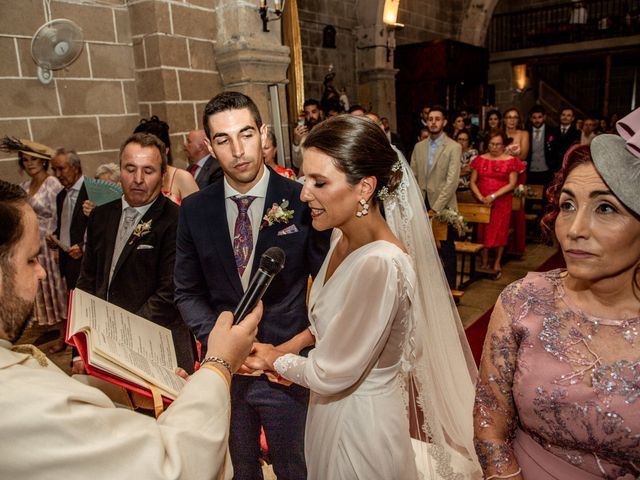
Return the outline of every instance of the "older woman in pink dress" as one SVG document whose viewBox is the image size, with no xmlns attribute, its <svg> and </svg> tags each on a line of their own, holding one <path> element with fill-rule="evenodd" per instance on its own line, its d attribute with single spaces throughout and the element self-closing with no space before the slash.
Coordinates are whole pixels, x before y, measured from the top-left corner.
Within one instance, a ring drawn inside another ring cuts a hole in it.
<svg viewBox="0 0 640 480">
<path fill-rule="evenodd" d="M 640 196 L 637 186 L 640 175 L 640 117 L 638 109 L 627 146 L 623 137 L 602 134 L 589 146 L 574 146 L 566 155 L 560 177 L 548 192 L 553 211 L 545 217 L 545 226 L 555 222 L 555 232 L 568 268 L 544 273 L 532 273 L 507 287 L 500 296 L 493 313 L 485 342 L 476 394 L 475 422 L 476 448 L 487 479 L 501 478 L 547 480 L 636 479 L 640 474 L 640 297 Z"/>
</svg>

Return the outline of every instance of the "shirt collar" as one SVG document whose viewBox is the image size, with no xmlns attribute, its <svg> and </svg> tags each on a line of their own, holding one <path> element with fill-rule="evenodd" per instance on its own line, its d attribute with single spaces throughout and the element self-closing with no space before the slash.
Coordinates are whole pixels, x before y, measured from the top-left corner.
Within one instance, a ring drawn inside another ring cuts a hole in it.
<svg viewBox="0 0 640 480">
<path fill-rule="evenodd" d="M 208 154 L 206 155 L 196 162 L 197 166 L 200 168 L 204 167 L 204 165 L 210 156 L 210 154 Z"/>
<path fill-rule="evenodd" d="M 226 176 L 224 178 L 224 183 L 225 199 L 230 198 L 236 196 L 250 196 L 262 198 L 266 198 L 267 189 L 269 181 L 270 173 L 269 169 L 264 165 L 262 178 L 256 184 L 252 189 L 245 193 L 241 193 L 235 190 L 228 182 Z"/>
<path fill-rule="evenodd" d="M 70 187 L 66 190 L 70 191 L 74 190 L 72 191 L 78 192 L 81 188 L 84 181 L 84 177 L 82 174 L 79 179 Z"/>
<path fill-rule="evenodd" d="M 443 130 L 443 132 L 440 133 L 439 137 L 434 140 L 433 141 L 431 137 L 429 137 L 429 142 L 431 146 L 438 146 L 443 142 L 446 135 Z"/>
<path fill-rule="evenodd" d="M 125 209 L 129 207 L 134 208 L 140 215 L 140 217 L 143 217 L 155 202 L 157 198 L 153 201 L 143 206 L 137 207 L 131 207 L 125 199 L 123 194 L 121 198 L 122 202 L 122 211 L 124 212 Z"/>
</svg>

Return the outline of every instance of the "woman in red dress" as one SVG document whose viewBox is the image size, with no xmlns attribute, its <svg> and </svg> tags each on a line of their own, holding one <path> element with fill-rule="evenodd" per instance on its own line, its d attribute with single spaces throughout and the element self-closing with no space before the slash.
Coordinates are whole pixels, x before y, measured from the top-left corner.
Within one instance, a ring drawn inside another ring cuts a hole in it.
<svg viewBox="0 0 640 480">
<path fill-rule="evenodd" d="M 496 280 L 501 274 L 501 260 L 507 241 L 512 205 L 512 192 L 516 186 L 519 172 L 525 168 L 523 163 L 517 158 L 504 152 L 510 140 L 502 130 L 493 130 L 488 136 L 488 152 L 475 158 L 470 165 L 472 169 L 470 183 L 470 188 L 474 195 L 480 202 L 491 206 L 491 215 L 489 224 L 478 224 L 478 242 L 483 244 L 485 248 L 481 251 L 482 268 L 489 268 L 489 248 L 497 248 L 493 268 L 497 273 Z"/>
</svg>

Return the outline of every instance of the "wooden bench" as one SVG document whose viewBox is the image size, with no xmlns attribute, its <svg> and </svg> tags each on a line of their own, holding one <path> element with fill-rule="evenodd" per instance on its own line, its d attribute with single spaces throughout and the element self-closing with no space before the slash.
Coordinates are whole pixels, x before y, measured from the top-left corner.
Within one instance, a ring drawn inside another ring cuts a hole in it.
<svg viewBox="0 0 640 480">
<path fill-rule="evenodd" d="M 538 230 L 537 224 L 544 212 L 543 206 L 544 192 L 544 186 L 542 185 L 531 184 L 525 186 L 525 196 L 528 201 L 527 206 L 527 210 L 525 214 L 525 223 L 534 223 L 534 228 L 532 229 L 527 228 L 527 232 L 531 234 L 530 237 L 533 237 Z"/>
<path fill-rule="evenodd" d="M 482 244 L 464 241 L 455 242 L 456 253 L 461 256 L 460 275 L 458 288 L 463 289 L 476 280 L 477 275 L 475 266 L 476 260 L 476 255 L 484 248 Z M 475 202 L 474 198 L 469 196 L 469 192 L 461 192 L 458 196 L 458 211 L 464 218 L 467 223 L 489 223 L 491 214 L 491 207 L 487 205 Z M 469 258 L 469 263 L 468 280 L 464 281 L 467 258 Z"/>
</svg>

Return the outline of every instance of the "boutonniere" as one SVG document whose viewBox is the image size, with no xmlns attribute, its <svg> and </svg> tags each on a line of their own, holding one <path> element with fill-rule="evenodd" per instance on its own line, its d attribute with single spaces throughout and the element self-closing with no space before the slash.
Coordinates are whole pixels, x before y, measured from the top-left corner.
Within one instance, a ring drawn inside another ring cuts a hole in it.
<svg viewBox="0 0 640 480">
<path fill-rule="evenodd" d="M 552 136 L 549 136 L 548 141 L 550 143 L 554 141 L 554 136 L 550 135 Z"/>
<path fill-rule="evenodd" d="M 152 220 L 147 221 L 149 222 L 139 223 L 137 224 L 132 233 L 132 238 L 128 244 L 132 244 L 134 240 L 133 236 L 138 239 L 143 237 L 150 233 L 151 230 Z"/>
<path fill-rule="evenodd" d="M 287 223 L 292 218 L 294 214 L 294 210 L 290 210 L 287 208 L 289 204 L 288 200 L 283 199 L 280 204 L 274 203 L 272 205 L 267 211 L 263 218 L 263 221 L 260 227 L 260 229 L 270 226 L 276 223 Z"/>
</svg>

